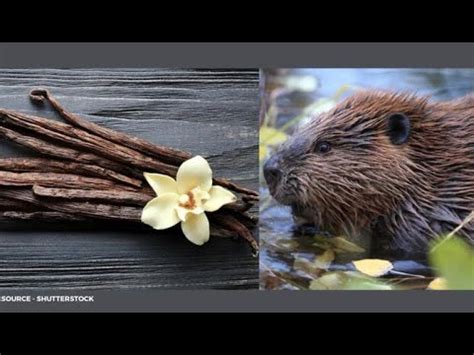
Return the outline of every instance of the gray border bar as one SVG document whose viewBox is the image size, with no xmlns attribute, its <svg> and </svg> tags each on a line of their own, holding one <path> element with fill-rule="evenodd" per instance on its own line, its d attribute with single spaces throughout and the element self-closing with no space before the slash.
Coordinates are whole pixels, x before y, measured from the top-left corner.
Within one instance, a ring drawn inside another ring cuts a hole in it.
<svg viewBox="0 0 474 355">
<path fill-rule="evenodd" d="M 227 67 L 249 68 L 262 67 L 423 67 L 474 67 L 474 43 L 0 43 L 0 68 L 31 68 L 138 67 L 190 67 L 194 68 Z"/>
<path fill-rule="evenodd" d="M 0 292 L 0 295 L 94 295 L 94 303 L 0 303 L 0 312 L 15 312 L 22 311 L 45 312 L 195 312 L 470 312 L 474 312 L 474 291 L 208 291 L 193 291 L 177 290 L 173 291 L 141 290 L 131 291 L 127 290 L 107 291 L 41 291 L 16 291 Z"/>
</svg>

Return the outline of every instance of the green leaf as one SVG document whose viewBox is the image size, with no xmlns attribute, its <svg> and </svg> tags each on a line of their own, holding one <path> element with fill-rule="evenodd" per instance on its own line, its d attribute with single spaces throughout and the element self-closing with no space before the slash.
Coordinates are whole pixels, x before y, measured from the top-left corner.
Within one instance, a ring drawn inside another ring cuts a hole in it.
<svg viewBox="0 0 474 355">
<path fill-rule="evenodd" d="M 328 273 L 322 276 L 317 279 L 311 281 L 309 287 L 310 290 L 334 290 L 343 288 L 343 286 L 347 281 L 347 277 L 344 273 L 338 272 L 331 272 L 333 273 Z"/>
<path fill-rule="evenodd" d="M 453 237 L 441 241 L 434 245 L 429 254 L 429 260 L 433 267 L 436 268 L 438 275 L 446 280 L 447 289 L 458 290 L 474 290 L 474 250 L 466 243 L 458 237 Z"/>
<path fill-rule="evenodd" d="M 360 253 L 365 251 L 365 249 L 349 241 L 342 237 L 334 237 L 330 239 L 331 242 L 334 246 L 340 252 L 349 252 Z"/>
<path fill-rule="evenodd" d="M 313 245 L 313 246 L 323 250 L 333 249 L 333 244 L 332 244 L 329 242 L 330 238 L 322 236 L 316 235 L 314 238 L 315 242 L 311 244 Z"/>
<path fill-rule="evenodd" d="M 345 287 L 346 290 L 392 290 L 395 288 L 394 287 L 385 283 L 375 280 L 366 279 L 360 278 L 353 278 L 348 281 L 348 282 Z"/>
<path fill-rule="evenodd" d="M 367 277 L 361 275 L 353 272 L 330 272 L 310 282 L 309 289 L 312 290 L 393 290 L 394 287 L 381 281 Z"/>
<path fill-rule="evenodd" d="M 335 252 L 339 254 L 340 253 L 360 253 L 365 252 L 365 249 L 347 240 L 343 237 L 339 236 L 340 237 L 329 237 L 331 238 L 320 236 L 315 236 L 314 238 L 315 242 L 312 245 L 321 249 L 326 250 L 331 249 Z"/>
</svg>

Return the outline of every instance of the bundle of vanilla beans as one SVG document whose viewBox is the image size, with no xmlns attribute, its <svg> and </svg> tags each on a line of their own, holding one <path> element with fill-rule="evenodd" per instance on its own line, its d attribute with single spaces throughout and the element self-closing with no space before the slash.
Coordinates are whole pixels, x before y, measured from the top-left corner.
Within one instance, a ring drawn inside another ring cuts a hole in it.
<svg viewBox="0 0 474 355">
<path fill-rule="evenodd" d="M 61 105 L 47 90 L 37 89 L 30 92 L 30 98 L 37 103 L 48 101 L 67 123 L 63 123 L 6 109 L 0 109 L 0 137 L 39 153 L 40 158 L 0 158 L 0 219 L 63 221 L 114 220 L 140 223 L 141 212 L 146 203 L 156 196 L 144 180 L 143 172 L 155 172 L 175 177 L 178 168 L 182 162 L 192 157 L 189 153 L 168 147 L 162 146 L 97 125 L 64 109 Z M 246 212 L 258 201 L 258 193 L 234 184 L 228 180 L 215 178 L 213 182 L 234 192 L 240 197 L 238 202 L 225 206 L 215 213 L 208 214 L 211 225 L 211 234 L 217 236 L 232 236 L 244 238 L 256 253 L 259 247 L 251 232 L 258 221 Z"/>
</svg>

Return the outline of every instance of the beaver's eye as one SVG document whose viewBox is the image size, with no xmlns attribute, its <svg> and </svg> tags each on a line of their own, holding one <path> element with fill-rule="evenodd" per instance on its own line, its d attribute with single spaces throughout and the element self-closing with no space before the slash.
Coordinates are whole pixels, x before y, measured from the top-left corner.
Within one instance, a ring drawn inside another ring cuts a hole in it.
<svg viewBox="0 0 474 355">
<path fill-rule="evenodd" d="M 331 146 L 329 142 L 324 141 L 316 144 L 315 148 L 315 152 L 318 153 L 324 154 L 329 152 L 331 150 Z"/>
</svg>

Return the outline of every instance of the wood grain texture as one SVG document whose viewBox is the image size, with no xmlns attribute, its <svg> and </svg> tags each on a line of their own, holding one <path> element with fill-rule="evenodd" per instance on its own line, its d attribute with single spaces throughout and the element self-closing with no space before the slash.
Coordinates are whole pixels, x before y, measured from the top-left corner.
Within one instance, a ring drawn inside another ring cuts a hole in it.
<svg viewBox="0 0 474 355">
<path fill-rule="evenodd" d="M 32 88 L 47 87 L 71 111 L 99 124 L 158 143 L 205 156 L 210 163 L 216 176 L 230 179 L 249 188 L 258 189 L 258 70 L 206 70 L 150 69 L 68 70 L 46 69 L 42 70 L 0 70 L 0 107 L 61 120 L 47 105 L 38 107 L 30 103 L 27 95 Z M 258 287 L 258 259 L 253 257 L 248 246 L 243 242 L 214 237 L 203 247 L 193 246 L 179 232 L 179 227 L 163 232 L 114 224 L 86 225 L 82 222 L 60 223 L 38 223 L 25 220 L 0 223 L 0 289 L 49 288 L 74 289 L 157 288 L 180 289 L 242 289 Z M 35 156 L 30 151 L 0 140 L 0 157 L 19 156 Z"/>
</svg>

